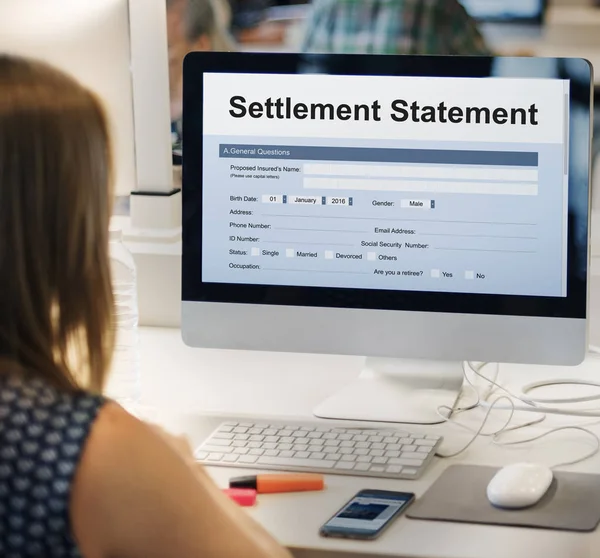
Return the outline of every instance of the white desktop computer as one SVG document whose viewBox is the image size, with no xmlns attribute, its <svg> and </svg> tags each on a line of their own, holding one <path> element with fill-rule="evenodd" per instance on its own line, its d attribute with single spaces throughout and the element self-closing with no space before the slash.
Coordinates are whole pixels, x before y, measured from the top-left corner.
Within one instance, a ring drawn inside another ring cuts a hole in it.
<svg viewBox="0 0 600 558">
<path fill-rule="evenodd" d="M 367 356 L 365 370 L 358 380 L 314 409 L 316 417 L 425 424 L 442 422 L 437 409 L 454 404 L 462 384 L 462 361 L 507 362 L 573 365 L 582 362 L 587 348 L 587 321 L 591 67 L 585 60 L 333 55 L 191 53 L 184 62 L 182 335 L 186 343 L 195 347 L 356 355 Z"/>
</svg>

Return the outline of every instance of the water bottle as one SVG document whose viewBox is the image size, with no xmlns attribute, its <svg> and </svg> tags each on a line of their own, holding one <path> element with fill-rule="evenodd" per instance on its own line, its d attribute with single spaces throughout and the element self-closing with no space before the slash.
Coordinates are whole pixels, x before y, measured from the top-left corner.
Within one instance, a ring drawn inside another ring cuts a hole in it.
<svg viewBox="0 0 600 558">
<path fill-rule="evenodd" d="M 112 366 L 108 380 L 106 394 L 127 409 L 132 410 L 139 402 L 141 395 L 140 360 L 138 328 L 137 284 L 136 267 L 132 254 L 123 243 L 121 230 L 111 230 L 109 247 L 112 281 L 115 304 L 115 318 L 113 326 L 115 330 L 115 349 Z"/>
</svg>

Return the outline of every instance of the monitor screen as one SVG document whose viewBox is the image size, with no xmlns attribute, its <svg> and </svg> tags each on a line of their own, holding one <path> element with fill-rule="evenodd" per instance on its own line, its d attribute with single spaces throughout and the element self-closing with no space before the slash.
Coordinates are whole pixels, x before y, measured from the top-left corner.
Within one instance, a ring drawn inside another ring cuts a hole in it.
<svg viewBox="0 0 600 558">
<path fill-rule="evenodd" d="M 214 313 L 232 304 L 281 306 L 281 319 L 289 318 L 289 307 L 303 308 L 305 318 L 317 316 L 311 309 L 352 309 L 362 318 L 365 310 L 393 310 L 373 321 L 375 332 L 387 320 L 446 315 L 512 316 L 586 319 L 591 72 L 586 61 L 472 57 L 401 57 L 191 53 L 184 63 L 184 186 L 183 301 L 216 303 Z M 341 325 L 342 315 L 327 312 L 331 328 Z M 373 337 L 361 354 L 379 342 Z M 526 319 L 516 324 L 531 329 Z M 377 351 L 391 350 L 388 342 Z"/>
<path fill-rule="evenodd" d="M 459 0 L 472 17 L 480 21 L 542 21 L 546 4 L 546 0 Z"/>
</svg>

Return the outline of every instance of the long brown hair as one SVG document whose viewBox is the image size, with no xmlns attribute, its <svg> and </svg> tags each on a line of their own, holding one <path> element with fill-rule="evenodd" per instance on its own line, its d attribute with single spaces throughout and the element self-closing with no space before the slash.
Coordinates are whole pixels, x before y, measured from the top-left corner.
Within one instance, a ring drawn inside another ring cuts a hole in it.
<svg viewBox="0 0 600 558">
<path fill-rule="evenodd" d="M 112 198 L 110 145 L 107 123 L 102 107 L 93 94 L 67 75 L 41 63 L 0 54 L 0 358 L 5 367 L 17 367 L 42 376 L 58 388 L 70 390 L 82 388 L 101 391 L 110 362 L 114 341 L 112 330 L 113 301 L 108 254 L 108 232 Z"/>
</svg>

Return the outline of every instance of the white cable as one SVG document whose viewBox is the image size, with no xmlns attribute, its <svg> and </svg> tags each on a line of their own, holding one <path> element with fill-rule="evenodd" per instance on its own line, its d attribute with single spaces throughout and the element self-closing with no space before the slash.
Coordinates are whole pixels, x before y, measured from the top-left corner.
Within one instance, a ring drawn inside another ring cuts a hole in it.
<svg viewBox="0 0 600 558">
<path fill-rule="evenodd" d="M 469 448 L 476 440 L 480 436 L 495 405 L 499 400 L 506 399 L 509 403 L 513 402 L 506 396 L 501 396 L 489 407 L 480 426 L 477 431 L 474 432 L 474 436 L 469 441 L 463 448 L 450 454 L 442 454 L 438 452 L 435 454 L 442 458 L 450 458 L 458 456 Z M 513 410 L 510 414 L 508 419 L 503 427 L 499 430 L 489 434 L 485 434 L 488 436 L 494 436 L 500 433 L 504 429 L 506 428 L 512 419 L 514 412 Z M 441 411 L 443 409 L 449 410 L 447 406 L 440 406 L 438 409 L 438 414 L 447 422 L 450 420 L 443 415 Z M 468 427 L 455 423 L 457 425 L 470 430 Z"/>
<path fill-rule="evenodd" d="M 446 406 L 440 406 L 437 410 L 439 416 L 446 422 L 451 422 L 447 415 L 442 414 L 442 411 L 458 413 L 467 411 L 482 406 L 489 407 L 478 429 L 474 430 L 467 426 L 455 422 L 451 423 L 474 433 L 473 437 L 461 449 L 449 454 L 436 453 L 440 458 L 450 458 L 458 456 L 465 451 L 481 436 L 492 436 L 493 443 L 503 446 L 516 445 L 536 441 L 557 432 L 568 430 L 575 430 L 583 432 L 593 437 L 595 441 L 595 448 L 587 454 L 575 460 L 554 465 L 554 468 L 580 463 L 596 455 L 600 450 L 600 439 L 596 434 L 585 428 L 574 426 L 558 427 L 533 437 L 511 442 L 500 442 L 499 438 L 502 434 L 538 424 L 545 420 L 545 414 L 538 418 L 519 425 L 509 426 L 514 416 L 515 411 L 518 410 L 510 396 L 529 405 L 525 410 L 530 411 L 544 412 L 544 408 L 538 406 L 526 399 L 516 396 L 496 382 L 499 372 L 499 365 L 493 379 L 488 378 L 480 372 L 490 363 L 484 363 L 477 367 L 469 362 L 468 367 L 479 377 L 493 386 L 504 391 L 508 394 L 499 397 L 491 403 L 483 401 L 476 387 L 471 381 L 463 364 L 463 370 L 466 382 L 477 394 L 477 402 L 467 407 L 451 409 Z M 502 427 L 492 433 L 484 433 L 483 431 L 493 409 L 503 400 L 508 401 L 510 413 L 508 418 Z M 573 414 L 571 410 L 560 414 Z M 485 397 L 489 397 L 490 391 Z M 600 416 L 598 412 L 595 416 Z M 579 381 L 584 384 L 587 382 Z"/>
<path fill-rule="evenodd" d="M 586 380 L 574 379 L 552 379 L 554 380 L 549 380 L 530 383 L 522 387 L 522 393 L 525 395 L 534 390 L 539 388 L 560 385 L 580 385 L 600 388 L 600 383 Z M 584 396 L 568 398 L 538 398 L 528 397 L 529 400 L 536 403 L 549 404 L 562 404 L 586 402 L 595 401 L 600 399 L 600 393 L 590 396 Z"/>
</svg>

